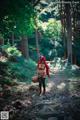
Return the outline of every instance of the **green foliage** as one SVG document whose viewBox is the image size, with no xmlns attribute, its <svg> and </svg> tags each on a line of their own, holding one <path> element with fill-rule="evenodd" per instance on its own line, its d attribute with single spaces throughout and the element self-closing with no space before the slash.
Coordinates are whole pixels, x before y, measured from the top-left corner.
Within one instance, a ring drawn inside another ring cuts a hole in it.
<svg viewBox="0 0 80 120">
<path fill-rule="evenodd" d="M 6 60 L 5 61 L 1 59 L 0 62 L 0 68 L 1 66 L 0 73 L 0 84 L 2 85 L 7 84 L 8 85 L 12 85 L 16 82 L 25 82 L 30 83 L 31 81 L 32 76 L 35 74 L 36 70 L 36 63 L 30 59 L 28 61 L 21 57 L 20 57 L 18 61 L 19 62 L 14 62 L 10 61 L 7 57 L 7 60 L 5 57 Z"/>
<path fill-rule="evenodd" d="M 8 57 L 20 57 L 21 56 L 21 52 L 14 46 L 10 46 L 8 43 L 7 45 L 3 45 L 2 47 L 3 51 L 5 51 L 7 53 Z"/>
<path fill-rule="evenodd" d="M 6 58 L 2 58 L 1 60 L 0 58 L 0 68 L 1 66 L 0 71 L 0 83 L 3 87 L 4 84 L 8 84 L 9 85 L 13 84 L 13 81 L 10 73 L 9 72 L 9 68 L 8 64 L 9 64 L 8 60 Z"/>
<path fill-rule="evenodd" d="M 76 65 L 72 65 L 68 66 L 64 65 L 63 68 L 64 66 L 64 71 L 65 75 L 70 79 L 71 77 L 73 81 L 75 77 L 77 81 L 77 78 L 80 79 L 80 70 L 78 66 Z"/>
<path fill-rule="evenodd" d="M 38 22 L 39 28 L 41 29 L 39 29 L 43 35 L 42 38 L 41 42 L 40 43 L 41 48 L 41 52 L 45 55 L 47 59 L 54 59 L 54 57 L 62 57 L 64 53 L 63 40 L 60 38 L 62 37 L 61 34 L 61 22 L 59 20 L 53 19 L 52 18 L 47 21 L 49 22 L 41 22 L 43 21 Z M 46 48 L 48 49 L 43 49 Z"/>
<path fill-rule="evenodd" d="M 1 66 L 0 73 L 0 84 L 4 85 L 5 84 L 9 84 L 7 85 L 13 84 L 14 81 L 27 82 L 31 82 L 31 79 L 34 74 L 35 74 L 36 70 L 36 63 L 30 59 L 29 60 L 25 60 L 21 55 L 21 52 L 18 50 L 17 49 L 15 46 L 11 46 L 8 44 L 9 45 L 4 45 L 2 48 L 3 52 L 5 51 L 6 54 L 7 52 L 8 58 L 4 57 L 4 55 L 1 59 L 0 57 L 0 68 Z"/>
<path fill-rule="evenodd" d="M 34 74 L 35 74 L 35 70 L 36 66 L 35 62 L 30 59 L 29 61 L 25 60 L 21 58 L 19 62 L 17 63 L 9 63 L 10 69 L 13 73 L 13 75 L 15 78 L 16 79 L 19 81 L 24 82 L 31 82 L 31 79 Z"/>
<path fill-rule="evenodd" d="M 57 19 L 49 19 L 46 27 L 45 32 L 46 37 L 51 38 L 54 40 L 56 40 L 60 39 L 61 33 L 61 22 L 56 20 Z"/>
<path fill-rule="evenodd" d="M 3 36 L 0 32 L 0 39 L 3 39 Z"/>
<path fill-rule="evenodd" d="M 19 36 L 22 35 L 20 36 L 25 35 L 29 36 L 33 33 L 34 29 L 34 18 L 35 14 L 34 9 L 32 3 L 33 2 L 26 0 L 28 1 L 18 0 L 19 1 L 11 0 L 13 1 L 8 0 L 5 4 L 6 8 L 5 8 L 6 10 L 4 14 L 4 9 L 2 9 L 3 14 L 1 19 L 0 22 L 1 33 L 3 34 L 5 38 L 9 38 L 10 39 L 9 37 L 11 33 L 12 35 L 13 31 L 15 35 Z"/>
</svg>

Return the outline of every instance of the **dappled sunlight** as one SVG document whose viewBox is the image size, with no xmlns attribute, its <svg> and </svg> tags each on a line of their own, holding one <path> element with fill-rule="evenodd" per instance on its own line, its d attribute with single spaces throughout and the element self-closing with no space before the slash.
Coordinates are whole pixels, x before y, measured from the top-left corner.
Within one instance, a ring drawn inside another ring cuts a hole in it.
<svg viewBox="0 0 80 120">
<path fill-rule="evenodd" d="M 57 85 L 57 87 L 59 90 L 63 90 L 65 88 L 66 84 L 64 83 L 59 83 L 61 84 Z"/>
<path fill-rule="evenodd" d="M 54 68 L 54 73 L 58 72 L 59 70 L 59 68 L 57 67 Z"/>
<path fill-rule="evenodd" d="M 4 56 L 0 56 L 0 62 L 7 62 L 7 58 Z"/>
<path fill-rule="evenodd" d="M 57 85 L 53 82 L 49 82 L 51 83 L 48 83 L 47 88 L 47 92 L 50 92 L 52 89 L 54 92 L 55 88 L 57 90 L 64 90 L 66 86 L 67 85 L 63 82 Z"/>
<path fill-rule="evenodd" d="M 47 88 L 47 92 L 48 92 L 53 88 L 54 90 L 55 86 L 55 83 L 53 82 L 49 82 Z"/>
</svg>

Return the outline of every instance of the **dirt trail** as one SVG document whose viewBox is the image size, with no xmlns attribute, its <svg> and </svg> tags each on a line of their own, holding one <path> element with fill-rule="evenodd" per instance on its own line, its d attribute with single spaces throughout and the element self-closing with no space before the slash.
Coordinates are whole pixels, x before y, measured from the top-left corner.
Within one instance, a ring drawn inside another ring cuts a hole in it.
<svg viewBox="0 0 80 120">
<path fill-rule="evenodd" d="M 3 106 L 3 110 L 9 110 L 10 112 L 10 120 L 80 120 L 80 93 L 78 87 L 80 84 L 73 82 L 69 82 L 68 79 L 64 73 L 64 72 L 65 71 L 61 72 L 57 70 L 57 71 L 54 72 L 48 80 L 47 83 L 47 87 L 46 94 L 44 95 L 40 95 L 39 97 L 38 90 L 38 85 L 36 84 L 32 84 L 28 86 L 29 85 L 24 84 L 20 84 L 18 87 L 19 92 L 17 92 L 13 95 L 8 97 L 8 99 L 6 99 L 7 103 L 7 104 L 4 108 Z"/>
<path fill-rule="evenodd" d="M 45 95 L 37 96 L 36 93 L 33 95 L 33 102 L 34 100 L 33 105 L 34 103 L 32 110 L 31 108 L 30 116 L 33 116 L 32 120 L 34 120 L 34 117 L 37 120 L 79 120 L 80 116 L 79 114 L 80 110 L 80 107 L 77 108 L 77 104 L 79 104 L 80 106 L 80 96 L 79 96 L 75 93 L 79 91 L 76 90 L 76 88 L 70 88 L 75 86 L 73 85 L 75 84 L 70 83 L 68 80 L 68 79 L 64 73 L 65 72 L 60 73 L 59 71 L 56 71 L 54 75 L 50 76 L 52 77 L 48 80 L 47 86 L 47 90 Z M 77 116 L 74 115 L 77 114 Z"/>
</svg>

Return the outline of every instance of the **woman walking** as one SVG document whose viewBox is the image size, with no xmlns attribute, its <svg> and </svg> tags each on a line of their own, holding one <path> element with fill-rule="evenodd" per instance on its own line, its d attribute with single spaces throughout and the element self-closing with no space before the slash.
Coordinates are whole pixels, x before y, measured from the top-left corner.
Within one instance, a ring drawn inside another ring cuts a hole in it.
<svg viewBox="0 0 80 120">
<path fill-rule="evenodd" d="M 39 84 L 39 94 L 41 94 L 41 93 L 45 94 L 46 90 L 46 88 L 45 81 L 47 75 L 49 78 L 49 67 L 46 61 L 46 58 L 44 56 L 40 56 L 37 67 L 38 76 Z M 43 87 L 43 92 L 42 90 Z"/>
</svg>

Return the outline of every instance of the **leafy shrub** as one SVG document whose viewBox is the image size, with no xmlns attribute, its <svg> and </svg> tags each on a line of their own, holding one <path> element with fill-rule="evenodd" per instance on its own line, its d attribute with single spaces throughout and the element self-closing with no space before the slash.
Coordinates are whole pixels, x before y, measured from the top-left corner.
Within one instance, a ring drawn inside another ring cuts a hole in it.
<svg viewBox="0 0 80 120">
<path fill-rule="evenodd" d="M 17 49 L 17 48 L 13 46 L 8 48 L 7 47 L 6 52 L 7 52 L 9 56 L 21 56 L 21 52 L 18 50 Z"/>
<path fill-rule="evenodd" d="M 11 80 L 11 78 L 8 72 L 8 62 L 6 58 L 1 59 L 0 57 L 0 83 L 3 87 L 4 84 L 11 84 L 10 78 Z M 4 59 L 6 60 L 3 60 Z"/>
<path fill-rule="evenodd" d="M 7 55 L 10 60 L 15 61 L 16 61 L 17 56 L 18 57 L 21 57 L 22 54 L 21 53 L 15 46 L 10 46 L 10 44 L 6 44 L 8 45 L 4 45 L 3 44 L 2 49 Z"/>
<path fill-rule="evenodd" d="M 25 59 L 21 57 L 18 62 L 13 62 L 9 60 L 8 59 L 4 61 L 2 59 L 0 62 L 0 68 L 1 66 L 0 73 L 0 84 L 2 85 L 6 84 L 10 85 L 14 84 L 15 81 L 20 82 L 27 82 L 27 83 L 31 82 L 31 79 L 34 74 L 35 74 L 36 70 L 36 64 L 33 60 L 29 59 L 30 60 L 25 60 Z"/>
<path fill-rule="evenodd" d="M 26 82 L 30 82 L 32 77 L 35 73 L 36 71 L 36 63 L 30 59 L 31 60 L 26 61 L 28 60 L 22 59 L 18 62 L 14 63 L 11 63 L 13 62 L 9 63 L 10 68 L 10 72 L 12 72 L 13 76 L 13 78 L 17 79 L 19 81 Z"/>
<path fill-rule="evenodd" d="M 18 50 L 17 49 L 15 46 L 11 46 L 8 44 L 9 45 L 4 45 L 2 48 L 2 50 L 6 52 L 8 56 L 9 57 L 2 56 L 0 59 L 0 68 L 1 66 L 0 73 L 0 84 L 2 85 L 6 84 L 10 85 L 11 83 L 11 86 L 14 82 L 15 81 L 27 82 L 31 82 L 31 79 L 34 74 L 35 74 L 36 68 L 36 64 L 33 60 L 29 59 L 29 60 L 24 59 L 21 55 L 21 52 Z M 15 61 L 16 59 L 16 63 Z"/>
</svg>

